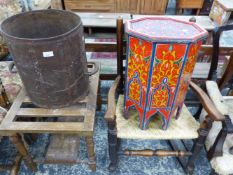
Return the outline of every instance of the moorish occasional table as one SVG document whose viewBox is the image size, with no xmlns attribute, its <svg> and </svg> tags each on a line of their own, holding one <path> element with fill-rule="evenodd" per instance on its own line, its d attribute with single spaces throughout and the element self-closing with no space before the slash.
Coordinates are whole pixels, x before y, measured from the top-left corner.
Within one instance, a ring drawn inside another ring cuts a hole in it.
<svg viewBox="0 0 233 175">
<path fill-rule="evenodd" d="M 81 162 L 88 163 L 92 171 L 96 171 L 96 166 L 93 137 L 95 116 L 97 95 L 99 80 L 99 71 L 89 77 L 89 92 L 85 99 L 75 105 L 58 109 L 47 109 L 36 107 L 27 96 L 24 88 L 22 88 L 2 122 L 0 126 L 0 133 L 2 134 L 11 136 L 11 140 L 20 154 L 22 155 L 27 166 L 33 170 L 36 170 L 37 168 L 35 163 L 29 154 L 21 138 L 21 134 L 28 133 L 51 133 L 53 138 L 49 140 L 53 141 L 48 148 L 47 154 L 44 160 L 45 163 L 76 163 Z M 88 161 L 76 160 L 76 153 L 73 145 L 77 145 L 77 141 L 79 137 L 85 137 L 88 153 Z M 62 144 L 63 140 L 58 139 L 65 139 L 65 141 L 75 141 L 67 144 Z M 61 134 L 61 138 L 57 136 Z M 55 158 L 54 162 L 51 158 Z M 71 160 L 66 161 L 71 157 Z M 93 67 L 88 69 L 94 69 Z M 53 119 L 48 121 L 47 119 Z M 70 151 L 72 153 L 66 153 Z"/>
<path fill-rule="evenodd" d="M 139 127 L 142 129 L 147 129 L 150 120 L 156 115 L 162 116 L 162 128 L 167 129 L 171 117 L 175 116 L 179 116 L 194 68 L 199 49 L 202 43 L 203 39 L 207 38 L 207 31 L 194 23 L 163 17 L 146 17 L 127 21 L 125 26 L 127 35 L 127 49 L 126 72 L 125 93 L 125 97 L 124 101 L 125 105 L 125 117 L 127 118 L 129 109 L 134 108 L 138 112 L 139 120 Z"/>
</svg>

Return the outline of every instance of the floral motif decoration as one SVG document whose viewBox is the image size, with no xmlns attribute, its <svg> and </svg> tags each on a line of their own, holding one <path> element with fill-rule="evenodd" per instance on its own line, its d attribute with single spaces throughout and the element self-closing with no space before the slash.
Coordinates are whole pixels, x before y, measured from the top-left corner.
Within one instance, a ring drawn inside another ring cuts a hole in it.
<svg viewBox="0 0 233 175">
<path fill-rule="evenodd" d="M 152 94 L 153 98 L 151 107 L 152 106 L 155 107 L 166 108 L 170 100 L 169 93 L 169 89 L 166 83 L 167 80 L 166 77 L 163 81 L 163 84 L 158 86 L 158 88 L 154 90 L 154 92 Z M 165 79 L 166 81 L 164 81 Z"/>
<path fill-rule="evenodd" d="M 157 89 L 158 85 L 162 87 L 158 90 L 159 91 L 154 93 L 152 100 L 152 107 L 158 108 L 162 108 L 172 106 L 170 105 L 172 104 L 167 101 L 171 102 L 173 98 L 174 94 L 174 90 L 177 84 L 180 72 L 182 65 L 182 63 L 186 48 L 186 44 L 158 44 L 156 48 L 156 52 L 154 60 L 154 66 L 152 75 L 151 88 L 153 89 Z M 166 82 L 167 88 L 165 88 L 165 85 L 161 85 L 164 79 L 165 78 L 166 78 Z M 169 95 L 171 98 L 171 100 L 169 100 Z M 170 90 L 170 95 L 169 93 Z"/>
<path fill-rule="evenodd" d="M 127 79 L 129 83 L 130 81 L 129 90 L 129 97 L 133 100 L 135 100 L 139 102 L 142 91 L 142 90 L 146 90 L 149 72 L 151 57 L 152 47 L 152 43 L 132 37 L 131 36 L 129 40 L 130 46 L 129 45 L 128 64 L 128 72 Z M 137 74 L 137 79 L 135 78 L 136 76 Z"/>
<path fill-rule="evenodd" d="M 140 92 L 141 88 L 139 82 L 135 79 L 134 78 L 130 84 L 129 98 L 135 101 L 140 102 Z"/>
<path fill-rule="evenodd" d="M 159 107 L 166 107 L 167 105 L 168 96 L 168 92 L 164 89 L 160 89 L 162 90 L 157 90 L 154 94 L 153 98 L 154 100 L 152 102 L 152 106 Z"/>
<path fill-rule="evenodd" d="M 182 107 L 183 102 L 191 77 L 195 64 L 198 51 L 201 45 L 201 41 L 196 43 L 189 44 L 185 43 L 154 43 L 130 36 L 129 38 L 128 57 L 126 91 L 125 112 L 126 116 L 128 109 L 132 106 L 134 106 L 139 115 L 140 128 L 144 129 L 147 128 L 150 120 L 156 113 L 162 116 L 163 122 L 162 128 L 166 129 L 168 125 L 170 117 L 174 115 L 177 107 Z"/>
<path fill-rule="evenodd" d="M 176 104 L 175 106 L 177 107 L 178 105 L 181 106 L 184 100 L 186 94 L 187 88 L 188 90 L 189 83 L 191 79 L 192 73 L 194 69 L 198 52 L 200 48 L 202 42 L 200 40 L 199 42 L 191 44 L 189 50 L 185 64 L 182 75 L 181 76 L 180 84 L 177 97 Z"/>
</svg>

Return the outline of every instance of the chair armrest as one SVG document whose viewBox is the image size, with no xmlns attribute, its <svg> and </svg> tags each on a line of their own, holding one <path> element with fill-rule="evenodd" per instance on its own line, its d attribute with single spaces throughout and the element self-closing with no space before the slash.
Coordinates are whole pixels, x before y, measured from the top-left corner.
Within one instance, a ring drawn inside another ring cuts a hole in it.
<svg viewBox="0 0 233 175">
<path fill-rule="evenodd" d="M 116 108 L 116 97 L 115 99 L 116 90 L 119 84 L 121 78 L 122 77 L 118 76 L 117 77 L 115 80 L 108 93 L 107 112 L 106 110 L 105 117 L 104 117 L 106 121 L 107 119 L 107 122 L 111 122 L 115 120 Z"/>
<path fill-rule="evenodd" d="M 197 94 L 200 101 L 204 108 L 208 114 L 208 115 L 212 120 L 217 121 L 223 121 L 225 118 L 223 114 L 218 110 L 210 99 L 204 91 L 198 86 L 195 83 L 191 82 L 190 81 L 190 86 L 193 91 Z"/>
<path fill-rule="evenodd" d="M 206 81 L 206 89 L 209 96 L 212 101 L 218 110 L 224 115 L 228 115 L 228 109 L 226 105 L 224 104 L 224 100 L 219 90 L 217 83 L 214 81 Z"/>
</svg>

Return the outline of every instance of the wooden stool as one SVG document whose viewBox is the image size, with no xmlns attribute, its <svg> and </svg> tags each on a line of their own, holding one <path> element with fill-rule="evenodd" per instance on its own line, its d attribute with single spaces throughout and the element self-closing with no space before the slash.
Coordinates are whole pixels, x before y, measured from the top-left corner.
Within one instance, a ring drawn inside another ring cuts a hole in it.
<svg viewBox="0 0 233 175">
<path fill-rule="evenodd" d="M 95 116 L 97 95 L 99 80 L 99 71 L 89 77 L 89 93 L 84 100 L 80 101 L 78 104 L 68 107 L 57 109 L 48 109 L 36 107 L 27 96 L 24 88 L 23 87 L 7 114 L 0 125 L 0 133 L 11 136 L 11 140 L 21 155 L 22 155 L 25 162 L 28 167 L 35 171 L 37 168 L 22 141 L 20 134 L 23 133 L 50 133 L 54 134 L 49 146 L 47 154 L 44 160 L 45 163 L 72 163 L 85 162 L 83 161 L 77 161 L 76 158 L 79 146 L 79 137 L 81 136 L 85 137 L 88 153 L 88 163 L 92 171 L 96 171 L 96 166 L 93 137 Z M 75 141 L 74 145 L 68 142 L 70 141 Z M 52 119 L 49 122 L 44 119 Z M 58 154 L 61 154 L 65 157 L 63 158 Z M 60 143 L 57 144 L 58 139 Z M 57 119 L 55 122 L 53 119 Z"/>
<path fill-rule="evenodd" d="M 228 0 L 214 0 L 211 10 L 209 14 L 209 17 L 213 20 L 216 25 L 220 26 L 225 25 L 227 24 L 233 10 L 233 2 Z"/>
<path fill-rule="evenodd" d="M 178 14 L 182 14 L 182 10 L 185 9 L 197 9 L 196 15 L 199 15 L 200 11 L 201 7 L 202 8 L 204 1 L 205 0 L 191 0 L 193 1 L 187 0 L 178 0 L 177 3 L 177 7 L 178 11 L 177 9 Z"/>
</svg>

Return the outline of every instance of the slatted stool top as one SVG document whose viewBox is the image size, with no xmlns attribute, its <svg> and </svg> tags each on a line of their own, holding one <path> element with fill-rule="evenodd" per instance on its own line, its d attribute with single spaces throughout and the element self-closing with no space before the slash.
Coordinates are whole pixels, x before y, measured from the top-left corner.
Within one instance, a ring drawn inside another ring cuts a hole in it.
<svg viewBox="0 0 233 175">
<path fill-rule="evenodd" d="M 97 73 L 89 77 L 89 81 L 90 83 L 89 88 L 89 93 L 83 101 L 81 101 L 76 105 L 68 107 L 57 109 L 48 109 L 36 107 L 30 100 L 27 96 L 24 88 L 22 88 L 19 94 L 12 105 L 7 114 L 3 120 L 0 126 L 0 132 L 9 135 L 13 133 L 51 133 L 74 134 L 88 136 L 92 136 L 94 128 L 94 123 L 96 107 L 97 94 L 99 79 L 99 70 Z M 44 120 L 42 119 L 44 118 L 51 119 L 50 121 Z M 35 118 L 35 120 L 31 120 L 31 118 Z M 69 120 L 70 117 L 73 120 Z M 57 119 L 54 121 L 53 119 Z"/>
</svg>

